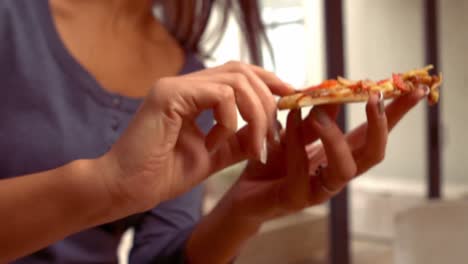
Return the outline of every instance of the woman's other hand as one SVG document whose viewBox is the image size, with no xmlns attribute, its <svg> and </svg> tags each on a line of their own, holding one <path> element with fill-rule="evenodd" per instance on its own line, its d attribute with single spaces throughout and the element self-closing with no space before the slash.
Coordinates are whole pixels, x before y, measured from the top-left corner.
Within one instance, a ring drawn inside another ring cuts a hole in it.
<svg viewBox="0 0 468 264">
<path fill-rule="evenodd" d="M 329 200 L 353 179 L 378 164 L 384 159 L 388 133 L 410 109 L 416 105 L 424 95 L 424 87 L 410 94 L 397 99 L 386 108 L 376 95 L 371 97 L 366 108 L 367 122 L 345 136 L 334 121 L 338 112 L 338 106 L 324 106 L 313 109 L 309 116 L 302 120 L 299 111 L 291 111 L 288 117 L 286 130 L 282 139 L 282 144 L 271 147 L 269 163 L 264 165 L 254 161 L 250 162 L 242 176 L 224 198 L 220 204 L 219 208 L 229 208 L 231 215 L 244 225 L 258 225 L 270 219 L 296 212 L 303 209 Z M 322 144 L 314 144 L 319 138 Z"/>
<path fill-rule="evenodd" d="M 291 88 L 274 75 L 258 67 L 237 62 L 231 62 L 222 66 L 178 77 L 165 78 L 157 81 L 126 131 L 109 152 L 100 159 L 108 171 L 105 183 L 114 200 L 126 209 L 126 214 L 138 212 L 152 208 L 159 202 L 170 199 L 192 188 L 214 172 L 246 158 L 266 162 L 267 151 L 266 147 L 267 143 L 279 139 L 276 124 L 276 103 L 272 94 L 283 95 L 292 92 Z M 213 110 L 216 123 L 207 135 L 203 134 L 196 124 L 196 117 L 204 110 Z M 248 124 L 237 132 L 237 109 Z"/>
</svg>

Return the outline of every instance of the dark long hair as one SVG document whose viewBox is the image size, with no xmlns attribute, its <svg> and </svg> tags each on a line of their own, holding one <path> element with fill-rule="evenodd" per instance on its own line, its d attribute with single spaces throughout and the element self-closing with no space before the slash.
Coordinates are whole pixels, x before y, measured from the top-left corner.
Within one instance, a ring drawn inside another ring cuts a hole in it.
<svg viewBox="0 0 468 264">
<path fill-rule="evenodd" d="M 233 12 L 239 24 L 241 31 L 244 32 L 244 41 L 248 48 L 248 52 L 251 62 L 258 65 L 262 65 L 262 44 L 266 44 L 270 48 L 266 35 L 264 25 L 261 18 L 259 0 L 167 0 L 163 5 L 163 19 L 167 27 L 173 35 L 185 49 L 203 56 L 209 56 L 219 42 L 222 36 L 219 32 L 224 33 L 228 22 L 228 15 Z M 215 5 L 219 6 L 221 10 L 222 16 L 214 31 L 216 32 L 214 46 L 202 49 L 201 40 L 205 33 Z"/>
</svg>

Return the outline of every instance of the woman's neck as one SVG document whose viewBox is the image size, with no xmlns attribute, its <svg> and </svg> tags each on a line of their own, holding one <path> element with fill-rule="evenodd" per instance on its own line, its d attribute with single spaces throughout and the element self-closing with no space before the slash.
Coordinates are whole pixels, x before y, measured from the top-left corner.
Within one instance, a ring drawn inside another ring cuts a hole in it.
<svg viewBox="0 0 468 264">
<path fill-rule="evenodd" d="M 184 53 L 178 43 L 154 17 L 151 8 L 152 0 L 133 0 L 140 5 L 129 6 L 132 2 L 121 0 L 51 0 L 52 12 L 58 32 L 65 46 L 77 61 L 106 89 L 131 97 L 141 97 L 146 94 L 154 81 L 162 77 L 173 76 L 180 72 L 184 61 Z M 145 9 L 143 3 L 148 4 Z"/>
<path fill-rule="evenodd" d="M 86 14 L 85 17 L 91 21 L 98 22 L 100 29 L 115 31 L 127 30 L 131 27 L 140 30 L 155 22 L 152 12 L 153 0 L 50 0 L 52 6 L 64 13 L 73 15 L 81 12 Z"/>
</svg>

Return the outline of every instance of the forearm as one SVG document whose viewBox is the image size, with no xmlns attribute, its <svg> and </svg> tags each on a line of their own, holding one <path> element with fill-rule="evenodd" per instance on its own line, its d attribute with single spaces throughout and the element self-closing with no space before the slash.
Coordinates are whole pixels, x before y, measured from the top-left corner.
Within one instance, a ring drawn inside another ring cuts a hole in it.
<svg viewBox="0 0 468 264">
<path fill-rule="evenodd" d="M 1 238 L 0 243 L 0 263 L 4 263 L 37 250 L 78 231 L 112 220 L 117 214 L 112 210 L 113 206 L 105 185 L 100 179 L 103 169 L 94 162 L 87 160 L 79 160 L 59 168 L 48 171 L 0 181 L 0 211 L 2 218 L 0 229 Z"/>
<path fill-rule="evenodd" d="M 208 264 L 212 263 L 219 264 L 230 263 L 238 254 L 242 247 L 248 239 L 256 234 L 260 225 L 252 224 L 246 224 L 234 215 L 227 204 L 222 202 L 196 226 L 187 244 L 186 253 L 189 264 L 196 264 L 201 263 Z"/>
</svg>

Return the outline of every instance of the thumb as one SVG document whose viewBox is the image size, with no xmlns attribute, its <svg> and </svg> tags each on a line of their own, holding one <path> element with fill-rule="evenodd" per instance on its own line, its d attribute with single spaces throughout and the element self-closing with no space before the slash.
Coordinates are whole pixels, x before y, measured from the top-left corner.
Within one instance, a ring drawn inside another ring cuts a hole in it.
<svg viewBox="0 0 468 264">
<path fill-rule="evenodd" d="M 250 139 L 249 126 L 247 125 L 241 129 L 230 137 L 225 141 L 219 144 L 215 150 L 211 154 L 211 159 L 213 163 L 212 169 L 212 173 L 216 172 L 230 166 L 247 159 L 250 155 L 248 153 L 248 143 Z"/>
</svg>

